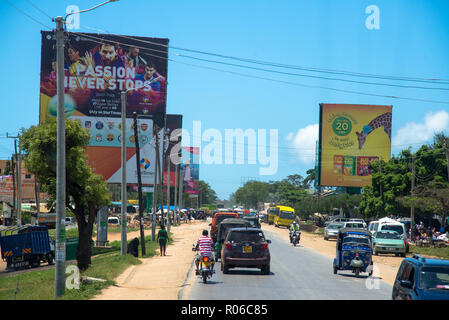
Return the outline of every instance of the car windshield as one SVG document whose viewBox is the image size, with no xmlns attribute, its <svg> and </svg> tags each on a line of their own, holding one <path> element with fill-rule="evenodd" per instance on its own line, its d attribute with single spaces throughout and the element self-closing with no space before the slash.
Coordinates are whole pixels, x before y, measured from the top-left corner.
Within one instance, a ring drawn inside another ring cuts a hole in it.
<svg viewBox="0 0 449 320">
<path fill-rule="evenodd" d="M 376 232 L 375 237 L 379 239 L 401 239 L 400 235 L 396 232 Z"/>
<path fill-rule="evenodd" d="M 340 229 L 342 226 L 343 225 L 337 224 L 330 224 L 328 227 L 328 229 Z"/>
<path fill-rule="evenodd" d="M 395 231 L 399 234 L 402 234 L 403 232 L 403 226 L 401 225 L 383 225 L 381 228 L 381 230 L 390 230 Z"/>
<path fill-rule="evenodd" d="M 288 211 L 280 211 L 280 213 L 279 217 L 283 219 L 293 219 L 294 215 L 292 212 Z"/>
<path fill-rule="evenodd" d="M 449 267 L 423 267 L 420 272 L 419 287 L 423 289 L 438 290 L 449 290 Z"/>
<path fill-rule="evenodd" d="M 231 243 L 248 242 L 257 243 L 264 242 L 264 236 L 262 232 L 260 231 L 231 231 L 230 235 L 229 235 L 228 239 Z"/>
<path fill-rule="evenodd" d="M 365 245 L 369 246 L 370 245 L 370 241 L 368 237 L 361 235 L 349 235 L 345 237 L 344 236 L 343 243 L 345 245 L 361 245 L 365 246 Z"/>
<path fill-rule="evenodd" d="M 363 228 L 363 224 L 361 223 L 346 223 L 346 227 L 349 228 Z"/>
</svg>

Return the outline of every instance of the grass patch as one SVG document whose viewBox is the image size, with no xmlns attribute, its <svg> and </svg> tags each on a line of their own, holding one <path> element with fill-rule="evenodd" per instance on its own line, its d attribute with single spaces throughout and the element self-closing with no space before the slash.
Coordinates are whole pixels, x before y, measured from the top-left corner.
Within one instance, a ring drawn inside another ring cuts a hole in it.
<svg viewBox="0 0 449 320">
<path fill-rule="evenodd" d="M 81 273 L 81 276 L 86 276 L 108 280 L 105 283 L 99 282 L 81 285 L 79 290 L 75 289 L 69 290 L 66 287 L 66 293 L 58 299 L 65 300 L 84 300 L 89 299 L 100 293 L 102 289 L 114 284 L 114 279 L 126 270 L 130 265 L 137 265 L 141 263 L 139 259 L 129 254 L 124 256 L 120 255 L 121 241 L 112 241 L 110 249 L 105 249 L 102 251 L 97 251 L 94 257 L 94 251 L 98 249 L 93 249 L 92 263 L 88 270 Z M 49 270 L 37 271 L 9 277 L 0 277 L 0 300 L 54 300 L 54 268 Z M 146 254 L 143 258 L 151 257 L 157 254 L 160 245 L 155 241 L 151 241 L 151 236 L 145 236 Z M 169 235 L 170 239 L 169 244 L 173 243 L 171 232 Z M 139 245 L 139 258 L 141 258 L 141 248 Z"/>
<path fill-rule="evenodd" d="M 417 254 L 425 256 L 431 256 L 440 258 L 445 259 L 449 259 L 449 248 L 447 247 L 439 248 L 427 247 L 423 247 L 412 245 L 410 245 L 410 254 Z"/>
<path fill-rule="evenodd" d="M 75 228 L 66 229 L 66 238 L 78 238 L 79 236 L 78 229 L 77 227 Z M 49 235 L 53 241 L 56 237 L 56 229 L 50 229 L 49 231 L 48 229 Z M 96 228 L 94 227 L 93 231 L 92 236 L 96 236 Z"/>
<path fill-rule="evenodd" d="M 121 227 L 108 227 L 108 233 L 121 233 Z M 140 228 L 127 228 L 127 233 L 133 232 L 140 231 Z M 152 230 L 152 228 L 150 227 L 145 227 L 144 230 Z"/>
</svg>

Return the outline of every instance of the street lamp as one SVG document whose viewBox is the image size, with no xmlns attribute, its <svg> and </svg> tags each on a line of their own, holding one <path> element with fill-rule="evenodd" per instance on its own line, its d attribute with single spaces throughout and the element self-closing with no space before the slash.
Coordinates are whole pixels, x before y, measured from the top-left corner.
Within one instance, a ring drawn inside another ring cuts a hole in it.
<svg viewBox="0 0 449 320">
<path fill-rule="evenodd" d="M 57 214 L 56 227 L 55 256 L 55 288 L 54 292 L 56 298 L 64 294 L 65 290 L 65 245 L 66 239 L 65 235 L 66 179 L 65 171 L 66 169 L 66 155 L 65 150 L 66 146 L 65 135 L 64 88 L 64 27 L 67 17 L 73 14 L 77 14 L 90 11 L 95 9 L 110 2 L 115 2 L 119 0 L 109 0 L 92 8 L 67 14 L 63 19 L 60 15 L 53 20 L 56 24 L 56 38 L 57 60 L 57 159 L 56 182 L 56 216 Z"/>
</svg>

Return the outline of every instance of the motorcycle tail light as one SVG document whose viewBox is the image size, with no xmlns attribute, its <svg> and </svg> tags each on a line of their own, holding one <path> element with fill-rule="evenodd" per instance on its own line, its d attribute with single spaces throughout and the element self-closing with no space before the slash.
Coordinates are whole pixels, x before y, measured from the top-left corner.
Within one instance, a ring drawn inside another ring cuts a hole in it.
<svg viewBox="0 0 449 320">
<path fill-rule="evenodd" d="M 203 261 L 207 262 L 208 260 L 209 262 L 209 257 L 205 256 L 204 258 L 203 256 Z"/>
<path fill-rule="evenodd" d="M 231 244 L 230 243 L 226 243 L 226 249 L 230 250 L 231 248 Z"/>
<path fill-rule="evenodd" d="M 359 257 L 359 255 L 360 254 L 356 253 L 356 257 Z"/>
<path fill-rule="evenodd" d="M 268 244 L 266 243 L 264 244 L 263 245 L 263 250 L 267 250 L 268 248 Z"/>
</svg>

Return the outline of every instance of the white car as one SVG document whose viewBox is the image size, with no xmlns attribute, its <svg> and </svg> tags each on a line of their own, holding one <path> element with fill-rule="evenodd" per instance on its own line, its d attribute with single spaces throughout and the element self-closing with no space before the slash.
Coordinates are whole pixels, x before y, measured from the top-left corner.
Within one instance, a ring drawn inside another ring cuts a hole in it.
<svg viewBox="0 0 449 320">
<path fill-rule="evenodd" d="M 108 217 L 108 224 L 119 225 L 120 225 L 120 221 L 119 218 L 115 217 Z"/>
</svg>

